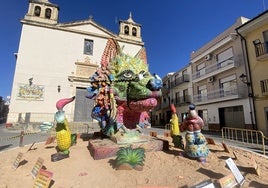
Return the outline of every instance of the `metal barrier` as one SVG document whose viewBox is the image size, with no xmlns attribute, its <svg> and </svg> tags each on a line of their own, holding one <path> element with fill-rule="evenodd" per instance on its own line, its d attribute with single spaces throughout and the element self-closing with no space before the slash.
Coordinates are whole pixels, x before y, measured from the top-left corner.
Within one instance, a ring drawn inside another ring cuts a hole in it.
<svg viewBox="0 0 268 188">
<path fill-rule="evenodd" d="M 79 123 L 71 122 L 69 125 L 70 129 L 72 133 L 82 134 L 86 134 L 93 133 L 100 130 L 100 128 L 97 121 L 96 123 L 91 122 L 85 123 L 81 122 Z"/>
<path fill-rule="evenodd" d="M 221 129 L 222 133 L 222 138 L 224 143 L 224 139 L 226 139 L 242 143 L 248 145 L 248 144 L 256 146 L 261 148 L 263 152 L 264 156 L 265 154 L 265 137 L 263 133 L 263 132 L 256 130 L 244 129 L 236 128 L 224 127 Z"/>
</svg>

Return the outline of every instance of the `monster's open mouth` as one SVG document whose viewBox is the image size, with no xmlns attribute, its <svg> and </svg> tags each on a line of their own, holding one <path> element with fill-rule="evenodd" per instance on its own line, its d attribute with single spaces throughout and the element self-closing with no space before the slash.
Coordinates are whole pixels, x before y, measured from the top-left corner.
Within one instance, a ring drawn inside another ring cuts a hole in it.
<svg viewBox="0 0 268 188">
<path fill-rule="evenodd" d="M 137 112 L 144 111 L 148 111 L 155 107 L 157 104 L 157 99 L 155 98 L 149 98 L 145 99 L 136 101 L 130 100 L 129 101 L 123 100 L 125 101 L 119 100 L 119 101 L 130 108 L 130 110 L 137 111 Z"/>
</svg>

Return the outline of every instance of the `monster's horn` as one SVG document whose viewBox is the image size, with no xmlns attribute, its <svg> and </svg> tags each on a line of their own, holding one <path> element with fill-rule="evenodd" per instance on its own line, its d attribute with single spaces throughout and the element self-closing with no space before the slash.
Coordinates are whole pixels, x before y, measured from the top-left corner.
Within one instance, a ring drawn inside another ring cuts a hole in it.
<svg viewBox="0 0 268 188">
<path fill-rule="evenodd" d="M 72 96 L 74 97 L 61 99 L 58 101 L 57 100 L 56 107 L 58 110 L 62 110 L 65 105 L 71 102 L 75 99 L 75 96 Z"/>
</svg>

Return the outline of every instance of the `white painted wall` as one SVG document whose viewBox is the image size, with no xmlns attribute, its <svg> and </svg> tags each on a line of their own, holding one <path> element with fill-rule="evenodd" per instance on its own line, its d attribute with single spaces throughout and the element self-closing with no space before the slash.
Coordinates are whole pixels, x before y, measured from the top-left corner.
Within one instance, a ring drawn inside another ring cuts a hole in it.
<svg viewBox="0 0 268 188">
<path fill-rule="evenodd" d="M 84 62 L 86 57 L 90 57 L 90 62 L 99 64 L 104 50 L 106 46 L 107 38 L 91 36 L 79 33 L 71 32 L 23 24 L 17 59 L 13 83 L 10 105 L 10 109 L 8 117 L 8 122 L 13 123 L 17 121 L 19 113 L 25 114 L 27 112 L 32 112 L 31 121 L 51 121 L 57 109 L 55 108 L 56 101 L 62 98 L 73 97 L 75 89 L 71 87 L 67 77 L 76 71 L 75 61 Z M 18 84 L 28 84 L 28 79 L 33 77 L 33 84 L 45 86 L 45 93 L 43 101 L 23 100 L 17 100 L 17 92 Z M 124 52 L 134 56 L 141 48 L 141 45 L 130 44 L 121 42 L 120 46 L 124 45 Z M 94 41 L 93 56 L 84 55 L 84 39 L 90 39 Z M 104 34 L 104 32 L 87 25 L 85 26 L 73 27 L 72 29 L 84 29 L 93 31 L 100 35 Z M 69 104 L 64 109 L 66 112 L 67 116 L 73 117 L 74 109 L 74 104 Z M 60 84 L 62 92 L 58 93 L 57 88 Z"/>
</svg>

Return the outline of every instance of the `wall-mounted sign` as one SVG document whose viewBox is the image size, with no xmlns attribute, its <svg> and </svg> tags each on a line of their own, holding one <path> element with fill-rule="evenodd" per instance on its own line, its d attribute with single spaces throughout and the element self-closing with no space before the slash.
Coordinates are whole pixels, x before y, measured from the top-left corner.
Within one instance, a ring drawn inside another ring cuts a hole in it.
<svg viewBox="0 0 268 188">
<path fill-rule="evenodd" d="M 17 99 L 24 100 L 44 100 L 44 86 L 38 85 L 19 84 L 18 87 L 17 95 Z"/>
</svg>

